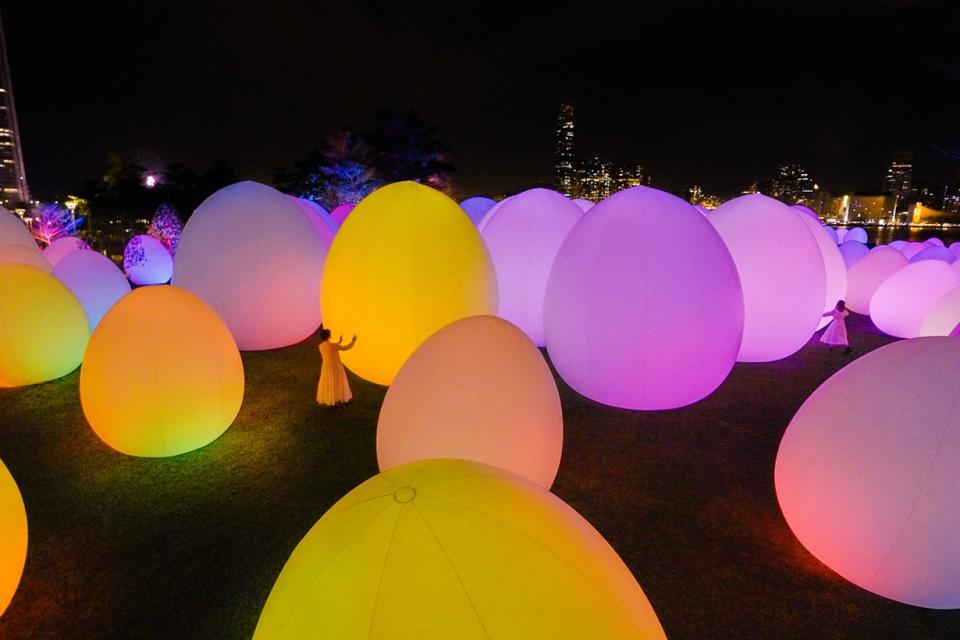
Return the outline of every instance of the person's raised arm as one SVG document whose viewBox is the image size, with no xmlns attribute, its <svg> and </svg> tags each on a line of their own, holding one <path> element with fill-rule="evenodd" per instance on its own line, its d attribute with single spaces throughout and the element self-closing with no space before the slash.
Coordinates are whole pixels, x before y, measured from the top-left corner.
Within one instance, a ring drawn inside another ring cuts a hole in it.
<svg viewBox="0 0 960 640">
<path fill-rule="evenodd" d="M 358 336 L 354 335 L 350 343 L 344 346 L 340 346 L 340 350 L 348 350 L 352 348 L 356 342 Z"/>
</svg>

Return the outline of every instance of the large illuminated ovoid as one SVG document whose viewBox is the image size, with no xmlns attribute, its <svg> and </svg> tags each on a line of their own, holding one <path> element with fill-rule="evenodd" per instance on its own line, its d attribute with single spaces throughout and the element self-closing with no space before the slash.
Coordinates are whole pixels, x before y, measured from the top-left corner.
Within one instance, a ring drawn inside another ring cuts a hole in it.
<svg viewBox="0 0 960 640">
<path fill-rule="evenodd" d="M 812 221 L 816 222 L 820 227 L 820 221 L 818 216 L 813 210 L 806 206 L 797 204 L 798 205 L 792 205 L 791 208 L 800 213 Z"/>
<path fill-rule="evenodd" d="M 14 479 L 1 459 L 0 462 L 0 617 L 4 613 L 18 587 L 25 564 L 28 541 L 28 526 L 26 513 L 22 497 Z"/>
<path fill-rule="evenodd" d="M 49 273 L 53 270 L 51 265 L 36 246 L 30 247 L 17 244 L 0 246 L 0 264 L 17 264 L 29 266 L 43 271 Z"/>
<path fill-rule="evenodd" d="M 76 297 L 82 306 L 87 316 L 91 331 L 95 328 L 105 313 L 121 298 L 131 291 L 129 281 L 111 260 L 101 254 L 91 250 L 86 249 L 72 252 L 61 259 L 53 268 L 53 275 L 65 285 Z"/>
<path fill-rule="evenodd" d="M 944 242 L 940 239 L 936 237 L 931 237 L 924 241 L 926 244 L 936 246 L 943 247 L 945 246 Z"/>
<path fill-rule="evenodd" d="M 326 252 L 322 242 L 299 207 L 292 199 L 265 185 L 247 181 L 223 188 L 206 199 L 187 222 L 177 252 L 173 283 L 199 295 L 224 319 L 241 350 L 262 350 L 286 346 L 300 341 L 311 335 L 320 324 L 319 287 Z"/>
<path fill-rule="evenodd" d="M 0 247 L 13 244 L 40 251 L 30 231 L 20 218 L 0 205 Z"/>
<path fill-rule="evenodd" d="M 911 263 L 927 260 L 940 260 L 948 263 L 953 263 L 956 259 L 956 255 L 944 246 L 930 245 L 925 249 L 914 254 L 910 259 Z"/>
<path fill-rule="evenodd" d="M 949 336 L 960 323 L 960 286 L 948 292 L 937 301 L 928 311 L 921 324 L 918 336 Z"/>
<path fill-rule="evenodd" d="M 334 208 L 330 213 L 332 219 L 338 226 L 343 224 L 346 219 L 357 205 L 354 203 L 343 203 Z"/>
<path fill-rule="evenodd" d="M 842 244 L 845 236 L 849 229 L 845 228 L 836 228 L 835 231 L 837 235 L 838 239 L 838 244 Z"/>
<path fill-rule="evenodd" d="M 912 258 L 919 253 L 930 247 L 922 242 L 910 242 L 899 249 L 908 260 Z"/>
<path fill-rule="evenodd" d="M 69 236 L 58 238 L 54 241 L 42 251 L 43 257 L 48 261 L 51 266 L 56 266 L 57 263 L 67 255 L 73 252 L 90 248 L 84 241 L 77 237 Z"/>
<path fill-rule="evenodd" d="M 854 265 L 848 270 L 847 292 L 845 300 L 846 306 L 852 311 L 862 314 L 870 314 L 870 302 L 877 288 L 884 281 L 895 272 L 906 266 L 909 261 L 898 251 L 887 247 L 872 252 Z"/>
<path fill-rule="evenodd" d="M 821 385 L 800 408 L 784 434 L 776 460 L 775 479 L 777 497 L 788 524 L 801 543 L 824 564 L 858 586 L 885 597 L 913 605 L 938 609 L 960 608 L 960 511 L 957 507 L 960 483 L 956 460 L 960 459 L 960 414 L 954 408 L 960 400 L 960 340 L 949 338 L 922 338 L 888 344 L 853 361 Z"/>
<path fill-rule="evenodd" d="M 488 210 L 476 225 L 478 231 L 482 232 L 484 228 L 489 221 L 495 215 L 498 210 L 510 200 L 513 196 L 509 196 L 499 201 L 492 207 Z"/>
<path fill-rule="evenodd" d="M 475 225 L 479 222 L 488 211 L 498 203 L 492 198 L 482 196 L 474 196 L 461 201 L 459 205 Z"/>
<path fill-rule="evenodd" d="M 870 249 L 865 244 L 855 241 L 842 242 L 839 247 L 839 251 L 846 267 L 848 270 L 870 253 Z"/>
<path fill-rule="evenodd" d="M 873 322 L 881 331 L 893 336 L 903 338 L 913 338 L 919 336 L 922 323 L 927 314 L 944 295 L 960 285 L 960 275 L 947 264 L 938 260 L 929 260 L 906 265 L 892 274 L 878 286 L 870 302 L 870 315 Z"/>
<path fill-rule="evenodd" d="M 897 240 L 890 242 L 888 246 L 897 250 L 900 251 L 908 244 L 908 241 L 902 240 Z"/>
<path fill-rule="evenodd" d="M 325 325 L 335 334 L 360 336 L 355 348 L 341 354 L 344 364 L 359 376 L 380 384 L 389 384 L 406 359 L 426 338 L 448 323 L 472 315 L 497 313 L 496 278 L 488 252 L 477 230 L 455 202 L 435 189 L 408 180 L 383 187 L 363 199 L 340 230 L 326 259 L 321 296 Z"/>
<path fill-rule="evenodd" d="M 848 229 L 843 238 L 843 242 L 858 242 L 864 244 L 868 243 L 868 236 L 865 230 L 861 227 L 855 227 Z"/>
<path fill-rule="evenodd" d="M 583 517 L 551 493 L 502 469 L 473 462 L 447 459 L 411 463 L 380 474 L 359 485 L 327 511 L 295 548 L 270 592 L 254 634 L 254 640 L 314 638 L 369 638 L 378 640 L 522 638 L 561 640 L 591 638 L 639 640 L 665 638 L 661 625 L 640 586 L 614 550 Z"/>
<path fill-rule="evenodd" d="M 721 235 L 735 261 L 742 285 L 745 310 L 743 340 L 737 360 L 744 362 L 763 362 L 781 359 L 799 350 L 810 338 L 820 323 L 826 296 L 826 273 L 818 243 L 799 215 L 788 206 L 772 198 L 758 194 L 751 194 L 728 201 L 719 207 L 707 218 Z M 698 321 L 708 323 L 717 321 L 716 315 L 704 314 Z M 668 351 L 672 345 L 663 345 Z"/>
<path fill-rule="evenodd" d="M 585 213 L 592 208 L 595 204 L 594 202 L 588 199 L 582 198 L 575 198 L 571 201 L 575 204 Z"/>
<path fill-rule="evenodd" d="M 837 246 L 830 235 L 813 212 L 807 208 L 796 204 L 793 208 L 801 214 L 800 218 L 806 225 L 817 242 L 823 262 L 826 276 L 825 298 L 823 313 L 829 312 L 835 308 L 838 301 L 845 298 L 847 287 L 847 269 Z M 822 328 L 832 321 L 832 317 L 822 317 L 816 329 Z"/>
<path fill-rule="evenodd" d="M 473 316 L 452 323 L 431 336 L 413 353 L 400 370 L 387 392 L 380 413 L 377 430 L 377 453 L 381 471 L 414 461 L 435 458 L 456 458 L 478 461 L 511 471 L 549 489 L 556 475 L 562 451 L 563 425 L 560 398 L 551 372 L 539 351 L 519 329 L 505 320 L 492 316 Z"/>
<path fill-rule="evenodd" d="M 142 285 L 166 284 L 173 275 L 173 259 L 164 244 L 152 236 L 145 234 L 131 237 L 123 251 L 123 270 L 133 284 Z"/>
<path fill-rule="evenodd" d="M 308 220 L 320 239 L 325 249 L 328 249 L 338 229 L 338 225 L 333 220 L 329 213 L 320 205 L 312 201 L 292 196 L 290 196 L 294 203 L 297 204 L 306 219 Z"/>
<path fill-rule="evenodd" d="M 667 193 L 643 186 L 621 191 L 598 204 L 575 226 L 558 254 L 548 283 L 544 313 L 546 342 L 552 362 L 564 380 L 578 392 L 598 402 L 629 409 L 650 410 L 674 408 L 696 402 L 714 391 L 728 375 L 737 357 L 743 332 L 743 295 L 733 258 L 712 225 L 688 203 Z M 786 212 L 804 234 L 823 275 L 818 248 L 794 212 Z M 818 316 L 824 301 L 822 287 L 812 308 Z M 818 323 L 811 313 L 810 334 Z"/>
<path fill-rule="evenodd" d="M 489 219 L 481 232 L 494 265 L 499 293 L 499 316 L 515 324 L 539 347 L 544 346 L 543 314 L 544 296 L 548 278 L 557 253 L 570 231 L 583 215 L 582 211 L 566 197 L 549 189 L 535 188 L 514 196 Z"/>
<path fill-rule="evenodd" d="M 134 456 L 159 457 L 178 455 L 205 446 L 219 437 L 232 423 L 240 408 L 243 396 L 244 374 L 238 349 L 226 325 L 204 301 L 188 291 L 172 286 L 142 287 L 123 297 L 104 316 L 91 337 L 80 375 L 80 397 L 84 413 L 91 427 L 104 442 L 118 451 Z"/>
<path fill-rule="evenodd" d="M 50 274 L 30 266 L 8 263 L 0 265 L 0 387 L 15 387 L 48 381 L 64 376 L 78 367 L 83 357 L 89 336 L 88 320 L 81 305 L 69 289 Z"/>
<path fill-rule="evenodd" d="M 824 231 L 829 235 L 834 245 L 839 245 L 839 241 L 837 231 L 835 228 L 828 226 L 823 226 Z"/>
</svg>

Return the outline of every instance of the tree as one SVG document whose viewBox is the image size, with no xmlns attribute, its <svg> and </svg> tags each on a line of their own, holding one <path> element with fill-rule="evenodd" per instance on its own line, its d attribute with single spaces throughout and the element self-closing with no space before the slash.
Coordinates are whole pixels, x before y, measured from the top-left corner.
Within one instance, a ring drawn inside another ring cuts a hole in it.
<svg viewBox="0 0 960 640">
<path fill-rule="evenodd" d="M 62 237 L 75 236 L 79 227 L 84 221 L 83 217 L 76 217 L 73 211 L 54 203 L 43 203 L 31 212 L 30 230 L 36 240 L 45 245 L 49 245 L 55 240 Z"/>
<path fill-rule="evenodd" d="M 182 233 L 182 225 L 175 209 L 166 203 L 160 205 L 155 213 L 148 229 L 147 233 L 160 241 L 167 249 L 174 256 Z"/>
</svg>

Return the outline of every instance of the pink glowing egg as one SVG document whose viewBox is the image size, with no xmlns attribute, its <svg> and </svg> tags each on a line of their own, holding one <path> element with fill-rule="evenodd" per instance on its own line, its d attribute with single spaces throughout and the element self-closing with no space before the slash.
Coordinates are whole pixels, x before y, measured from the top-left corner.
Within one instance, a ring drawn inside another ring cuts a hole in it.
<svg viewBox="0 0 960 640">
<path fill-rule="evenodd" d="M 328 249 L 338 229 L 338 225 L 333 220 L 329 213 L 320 205 L 312 201 L 296 197 L 290 196 L 293 201 L 300 209 L 304 216 L 310 223 L 325 248 Z"/>
<path fill-rule="evenodd" d="M 497 317 L 482 315 L 469 317 L 450 324 L 433 334 L 406 361 L 389 387 L 380 412 L 377 430 L 377 453 L 381 472 L 412 461 L 436 458 L 457 458 L 490 464 L 513 472 L 549 489 L 556 475 L 562 451 L 563 425 L 560 398 L 551 372 L 539 351 L 517 327 Z"/>
<path fill-rule="evenodd" d="M 948 292 L 937 301 L 930 309 L 924 318 L 918 336 L 950 336 L 960 322 L 960 286 Z"/>
<path fill-rule="evenodd" d="M 598 402 L 623 408 L 649 410 L 673 408 L 696 402 L 714 391 L 728 375 L 737 357 L 743 330 L 743 296 L 736 267 L 724 243 L 711 224 L 688 203 L 668 193 L 645 187 L 636 187 L 619 192 L 596 205 L 576 225 L 557 255 L 547 286 L 544 311 L 545 339 L 552 362 L 563 379 L 578 392 Z M 787 208 L 787 216 L 809 241 L 813 265 L 823 269 L 816 244 L 800 221 Z M 808 337 L 815 327 L 823 301 L 822 287 L 813 299 Z"/>
<path fill-rule="evenodd" d="M 591 209 L 595 204 L 594 202 L 588 199 L 582 198 L 576 198 L 571 201 L 578 206 L 584 213 Z"/>
<path fill-rule="evenodd" d="M 356 206 L 356 203 L 343 203 L 334 208 L 330 213 L 331 218 L 338 226 L 343 224 L 343 223 Z"/>
<path fill-rule="evenodd" d="M 153 236 L 144 234 L 135 236 L 130 240 L 124 250 L 123 263 L 124 271 L 132 283 L 136 285 L 157 285 L 169 282 L 173 274 L 173 259 L 165 245 Z"/>
<path fill-rule="evenodd" d="M 868 254 L 870 250 L 865 244 L 855 241 L 844 242 L 839 246 L 839 250 L 845 265 L 848 270 L 854 265 Z"/>
<path fill-rule="evenodd" d="M 908 244 L 908 241 L 902 240 L 896 240 L 889 243 L 890 247 L 900 251 Z"/>
<path fill-rule="evenodd" d="M 938 337 L 894 342 L 856 359 L 822 384 L 799 409 L 783 436 L 775 462 L 775 490 L 786 521 L 802 545 L 828 567 L 856 585 L 884 597 L 918 606 L 941 609 L 960 608 L 960 509 L 956 508 L 960 489 L 960 413 L 954 410 L 960 398 L 960 340 Z"/>
<path fill-rule="evenodd" d="M 835 308 L 838 301 L 845 298 L 847 287 L 847 272 L 845 264 L 837 246 L 825 228 L 815 216 L 805 215 L 798 205 L 794 209 L 801 213 L 800 217 L 816 240 L 820 251 L 824 266 L 826 278 L 826 294 L 823 312 L 831 311 Z M 817 329 L 822 328 L 831 322 L 832 317 L 821 318 Z M 807 209 L 812 214 L 813 212 Z"/>
<path fill-rule="evenodd" d="M 72 252 L 62 258 L 53 268 L 53 275 L 65 285 L 78 299 L 87 316 L 92 332 L 104 315 L 118 300 L 131 291 L 130 283 L 113 261 L 101 254 L 91 250 L 87 249 Z"/>
<path fill-rule="evenodd" d="M 806 206 L 797 204 L 799 205 L 792 205 L 791 208 L 800 213 L 804 215 L 819 225 L 820 221 L 818 216 L 813 210 Z"/>
<path fill-rule="evenodd" d="M 58 238 L 54 241 L 42 251 L 44 258 L 54 267 L 62 258 L 71 253 L 80 250 L 89 249 L 87 243 L 77 237 L 70 236 Z"/>
<path fill-rule="evenodd" d="M 900 252 L 885 246 L 881 250 L 874 251 L 851 267 L 847 275 L 847 292 L 845 300 L 847 307 L 854 312 L 862 314 L 870 314 L 870 302 L 877 288 L 885 280 L 894 273 L 907 265 L 908 261 Z"/>
<path fill-rule="evenodd" d="M 496 201 L 491 198 L 483 196 L 474 196 L 464 200 L 459 203 L 460 208 L 465 212 L 472 222 L 476 225 L 490 209 L 496 205 Z"/>
<path fill-rule="evenodd" d="M 799 350 L 810 338 L 820 322 L 826 297 L 826 272 L 818 243 L 799 215 L 788 206 L 772 198 L 758 194 L 750 194 L 724 203 L 707 218 L 716 228 L 725 242 L 736 264 L 743 290 L 745 312 L 743 340 L 737 360 L 744 362 L 763 362 L 781 359 Z"/>
<path fill-rule="evenodd" d="M 911 263 L 927 260 L 940 260 L 949 263 L 953 263 L 956 259 L 956 255 L 944 246 L 933 245 L 929 245 L 926 249 L 919 251 L 910 258 Z"/>
<path fill-rule="evenodd" d="M 177 252 L 173 283 L 196 294 L 212 307 L 228 326 L 240 350 L 258 350 L 282 347 L 301 341 L 313 333 L 320 324 L 319 290 L 326 249 L 299 207 L 291 198 L 265 185 L 247 181 L 234 184 L 217 191 L 204 201 L 186 223 Z"/>
<path fill-rule="evenodd" d="M 487 222 L 481 232 L 493 262 L 499 291 L 499 316 L 516 325 L 539 347 L 545 346 L 543 326 L 543 300 L 549 274 L 557 253 L 570 231 L 583 215 L 580 209 L 567 198 L 551 190 L 537 188 L 515 195 Z"/>
<path fill-rule="evenodd" d="M 850 229 L 844 228 L 837 228 L 836 231 L 838 239 L 838 244 L 842 243 L 846 234 L 849 230 Z"/>
<path fill-rule="evenodd" d="M 512 196 L 510 196 L 498 202 L 485 213 L 484 215 L 476 224 L 478 231 L 482 232 L 482 231 L 490 219 L 495 215 L 499 208 L 508 202 Z"/>
<path fill-rule="evenodd" d="M 868 237 L 866 231 L 860 227 L 852 227 L 843 235 L 843 242 L 858 242 L 864 244 L 868 243 Z"/>
<path fill-rule="evenodd" d="M 931 237 L 926 240 L 925 243 L 926 244 L 934 246 L 944 247 L 945 245 L 943 241 L 936 237 Z"/>
<path fill-rule="evenodd" d="M 942 296 L 960 285 L 960 275 L 946 263 L 938 260 L 928 260 L 907 265 L 890 276 L 879 285 L 870 302 L 870 315 L 873 322 L 880 330 L 895 337 L 912 338 L 919 336 L 922 323 L 928 313 Z"/>
<path fill-rule="evenodd" d="M 31 247 L 20 244 L 9 244 L 11 245 L 0 246 L 0 264 L 9 263 L 15 263 L 33 267 L 41 270 L 47 273 L 51 273 L 52 267 L 35 244 Z"/>
<path fill-rule="evenodd" d="M 910 242 L 899 249 L 908 260 L 917 254 L 929 248 L 929 246 L 921 242 Z"/>
<path fill-rule="evenodd" d="M 835 246 L 839 245 L 839 241 L 837 231 L 834 227 L 824 226 L 825 232 L 830 236 L 832 241 Z"/>
<path fill-rule="evenodd" d="M 18 245 L 40 251 L 31 233 L 24 222 L 20 218 L 0 205 L 0 247 L 8 245 Z"/>
</svg>

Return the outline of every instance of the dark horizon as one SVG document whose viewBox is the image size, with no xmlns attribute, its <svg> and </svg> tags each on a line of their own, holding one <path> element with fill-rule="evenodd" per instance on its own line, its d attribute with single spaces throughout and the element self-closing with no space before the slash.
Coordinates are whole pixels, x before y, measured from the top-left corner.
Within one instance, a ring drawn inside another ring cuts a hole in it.
<svg viewBox="0 0 960 640">
<path fill-rule="evenodd" d="M 577 155 L 643 164 L 659 188 L 677 191 L 699 183 L 708 192 L 728 193 L 772 176 L 780 162 L 800 162 L 823 189 L 835 192 L 878 191 L 891 152 L 907 150 L 915 153 L 915 181 L 937 185 L 953 179 L 956 170 L 937 148 L 960 147 L 960 57 L 953 39 L 960 28 L 960 10 L 943 1 L 892 0 L 848 3 L 840 9 L 824 1 L 782 6 L 743 2 L 738 9 L 693 2 L 593 3 L 588 11 L 575 3 L 554 3 L 541 10 L 488 4 L 473 9 L 468 22 L 449 5 L 404 9 L 378 0 L 350 5 L 283 1 L 271 4 L 203 0 L 181 6 L 173 2 L 149 8 L 66 2 L 55 11 L 27 3 L 2 4 L 28 180 L 38 196 L 64 195 L 85 180 L 102 174 L 107 153 L 124 150 L 161 166 L 178 160 L 200 167 L 220 158 L 233 162 L 241 176 L 270 183 L 273 169 L 291 164 L 341 126 L 362 125 L 379 105 L 416 110 L 453 152 L 459 195 L 498 194 L 552 181 L 554 118 L 561 99 L 571 99 L 577 106 Z"/>
</svg>

